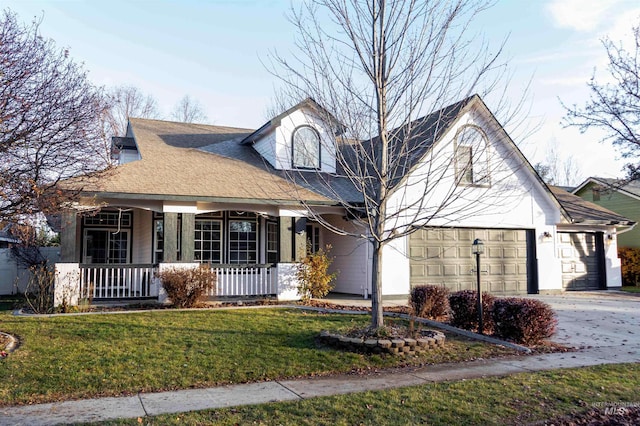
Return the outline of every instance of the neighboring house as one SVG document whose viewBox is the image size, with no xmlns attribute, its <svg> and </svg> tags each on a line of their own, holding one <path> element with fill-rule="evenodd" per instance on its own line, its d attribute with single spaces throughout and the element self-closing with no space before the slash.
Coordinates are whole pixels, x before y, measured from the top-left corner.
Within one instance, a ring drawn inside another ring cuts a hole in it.
<svg viewBox="0 0 640 426">
<path fill-rule="evenodd" d="M 57 265 L 60 277 L 79 272 L 81 285 L 92 289 L 96 298 L 157 297 L 162 291 L 152 277 L 156 268 L 207 263 L 218 272 L 218 296 L 276 295 L 281 299 L 297 299 L 295 268 L 310 244 L 312 250 L 331 243 L 334 269 L 340 271 L 334 291 L 368 296 L 371 290 L 371 248 L 362 240 L 330 232 L 311 219 L 320 216 L 335 228 L 353 230 L 357 226 L 340 201 L 361 206 L 363 198 L 336 163 L 336 136 L 344 131 L 342 125 L 326 115 L 321 106 L 309 98 L 271 120 L 257 130 L 130 118 L 126 137 L 114 138 L 114 152 L 121 164 L 96 185 L 86 184 L 76 210 L 65 212 L 61 225 L 61 263 Z M 476 237 L 485 240 L 483 286 L 495 294 L 520 294 L 579 289 L 598 289 L 621 286 L 616 246 L 617 231 L 631 227 L 635 223 L 563 191 L 545 185 L 477 94 L 412 123 L 421 136 L 410 140 L 411 156 L 405 169 L 393 176 L 394 194 L 388 208 L 416 205 L 427 212 L 448 190 L 461 191 L 468 195 L 451 203 L 428 223 L 412 223 L 405 217 L 397 217 L 395 226 L 416 228 L 410 237 L 396 239 L 384 249 L 382 295 L 407 295 L 413 285 L 436 284 L 455 290 L 475 288 L 471 244 Z M 429 201 L 424 199 L 424 170 L 438 167 L 444 173 L 429 187 Z M 478 146 L 485 148 L 481 156 L 474 155 Z M 94 214 L 79 214 L 94 207 Z M 290 172 L 299 177 L 293 183 Z M 323 184 L 331 182 L 330 192 Z"/>
<path fill-rule="evenodd" d="M 590 177 L 574 189 L 572 193 L 596 204 L 617 212 L 622 215 L 636 222 L 640 221 L 640 181 L 634 181 L 628 182 L 616 179 L 596 177 Z M 636 227 L 618 236 L 618 247 L 640 248 L 640 227 Z"/>
</svg>

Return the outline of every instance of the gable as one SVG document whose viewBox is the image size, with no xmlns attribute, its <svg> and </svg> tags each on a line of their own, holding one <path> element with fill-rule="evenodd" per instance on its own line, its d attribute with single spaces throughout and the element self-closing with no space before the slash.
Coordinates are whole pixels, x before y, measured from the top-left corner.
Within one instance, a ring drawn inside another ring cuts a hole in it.
<svg viewBox="0 0 640 426">
<path fill-rule="evenodd" d="M 329 126 L 314 112 L 306 108 L 300 108 L 281 118 L 278 124 L 266 138 L 258 140 L 253 147 L 259 152 L 269 151 L 273 158 L 266 158 L 276 170 L 295 170 L 304 169 L 299 164 L 295 165 L 294 135 L 307 129 L 316 133 L 318 138 L 317 155 L 317 167 L 308 167 L 314 172 L 335 173 L 336 169 L 335 152 L 335 138 Z M 267 149 L 266 145 L 271 145 Z"/>
<path fill-rule="evenodd" d="M 241 145 L 251 145 L 275 170 L 285 170 L 308 171 L 328 173 L 335 173 L 336 169 L 335 152 L 336 146 L 335 135 L 340 133 L 343 127 L 331 114 L 311 99 L 306 99 L 268 122 L 240 142 Z"/>
<path fill-rule="evenodd" d="M 616 179 L 590 177 L 571 192 L 594 203 L 600 200 L 593 200 L 594 195 L 600 195 L 600 199 L 605 196 L 609 199 L 620 197 L 623 199 L 630 199 L 640 201 L 640 181 L 636 181 L 626 182 Z"/>
<path fill-rule="evenodd" d="M 439 226 L 494 226 L 526 228 L 542 224 L 553 225 L 567 219 L 565 211 L 482 101 L 477 96 L 461 110 L 440 138 L 434 142 L 394 190 L 394 200 L 390 203 L 406 221 L 417 214 L 432 225 Z M 464 174 L 460 173 L 460 156 L 455 149 L 462 144 L 460 137 L 466 129 L 476 129 L 483 137 L 479 144 L 470 144 L 472 149 L 467 151 L 474 159 L 473 170 L 478 173 L 479 180 L 463 181 Z"/>
</svg>

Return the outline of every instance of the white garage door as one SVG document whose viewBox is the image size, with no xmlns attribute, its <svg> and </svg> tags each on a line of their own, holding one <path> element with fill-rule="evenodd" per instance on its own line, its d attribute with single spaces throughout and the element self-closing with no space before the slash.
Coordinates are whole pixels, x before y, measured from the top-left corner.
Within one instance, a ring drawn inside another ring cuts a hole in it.
<svg viewBox="0 0 640 426">
<path fill-rule="evenodd" d="M 445 286 L 452 291 L 476 289 L 475 258 L 471 252 L 472 241 L 477 238 L 482 239 L 485 245 L 485 253 L 481 255 L 481 280 L 483 291 L 499 294 L 527 294 L 529 280 L 534 278 L 528 276 L 527 230 L 485 229 L 445 228 L 424 228 L 412 234 L 410 238 L 411 286 L 427 284 Z"/>
<path fill-rule="evenodd" d="M 558 242 L 559 256 L 561 260 L 563 289 L 568 290 L 596 290 L 601 288 L 600 261 L 598 238 L 597 234 L 591 233 L 558 233 Z"/>
</svg>

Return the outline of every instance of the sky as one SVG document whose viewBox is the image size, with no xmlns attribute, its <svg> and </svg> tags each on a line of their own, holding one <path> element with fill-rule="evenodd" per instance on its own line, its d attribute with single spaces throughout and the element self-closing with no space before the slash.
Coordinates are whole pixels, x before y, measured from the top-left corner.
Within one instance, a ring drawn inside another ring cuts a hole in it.
<svg viewBox="0 0 640 426">
<path fill-rule="evenodd" d="M 73 59 L 83 64 L 93 82 L 103 86 L 134 85 L 157 99 L 161 112 L 168 120 L 172 107 L 187 94 L 197 100 L 204 108 L 210 124 L 255 128 L 267 121 L 277 81 L 265 65 L 273 52 L 292 52 L 296 28 L 286 19 L 290 6 L 300 0 L 186 0 L 165 1 L 137 0 L 0 0 L 0 8 L 15 11 L 22 22 L 41 19 L 40 34 L 54 40 L 58 46 L 68 48 Z M 518 104 L 528 86 L 522 118 L 534 132 L 526 137 L 511 135 L 531 163 L 545 161 L 550 150 L 555 150 L 562 161 L 572 157 L 578 167 L 570 184 L 578 184 L 587 176 L 621 177 L 624 161 L 610 144 L 600 142 L 602 134 L 596 130 L 582 134 L 575 128 L 566 128 L 561 123 L 565 111 L 561 103 L 583 105 L 589 98 L 587 83 L 594 74 L 601 81 L 606 81 L 606 55 L 601 43 L 603 36 L 631 45 L 631 27 L 640 24 L 640 2 L 633 0 L 499 0 L 472 23 L 472 31 L 482 34 L 493 47 L 506 41 L 502 58 L 509 63 L 509 86 L 504 95 L 510 104 Z"/>
</svg>

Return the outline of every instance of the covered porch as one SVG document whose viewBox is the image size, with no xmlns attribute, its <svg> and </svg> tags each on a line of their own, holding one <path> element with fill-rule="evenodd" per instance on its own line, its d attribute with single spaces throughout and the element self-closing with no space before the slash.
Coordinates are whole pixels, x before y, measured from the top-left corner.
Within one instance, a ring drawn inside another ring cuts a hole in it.
<svg viewBox="0 0 640 426">
<path fill-rule="evenodd" d="M 154 299 L 162 301 L 166 298 L 156 272 L 167 268 L 208 266 L 217 279 L 216 287 L 208 295 L 213 298 L 263 297 L 291 300 L 297 300 L 296 263 L 306 255 L 308 248 L 320 248 L 326 231 L 306 218 L 308 212 L 301 208 L 246 205 L 214 205 L 210 203 L 196 202 L 179 205 L 167 202 L 153 203 L 128 202 L 109 200 L 106 206 L 89 213 L 68 210 L 63 216 L 61 230 L 61 260 L 56 265 L 58 299 L 88 299 L 96 301 L 142 299 Z"/>
</svg>

